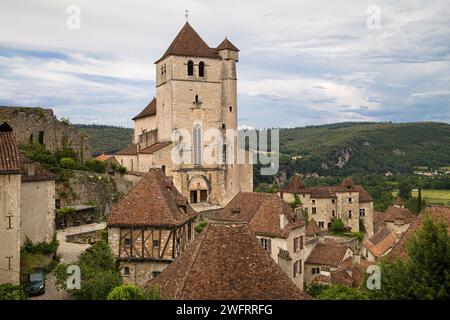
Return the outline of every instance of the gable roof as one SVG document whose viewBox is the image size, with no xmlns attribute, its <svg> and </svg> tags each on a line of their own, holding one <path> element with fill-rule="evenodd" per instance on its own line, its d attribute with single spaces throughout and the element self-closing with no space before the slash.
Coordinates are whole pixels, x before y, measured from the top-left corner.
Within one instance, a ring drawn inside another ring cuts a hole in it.
<svg viewBox="0 0 450 320">
<path fill-rule="evenodd" d="M 321 231 L 318 225 L 314 219 L 312 217 L 312 219 L 308 221 L 306 228 L 306 236 L 311 237 L 315 236 L 321 232 Z"/>
<path fill-rule="evenodd" d="M 291 281 L 259 243 L 257 239 L 246 224 L 236 224 L 210 223 L 186 250 L 157 277 L 149 282 L 147 286 L 158 285 L 162 299 L 185 300 L 294 300 L 313 299 L 308 295 L 304 293 Z"/>
<path fill-rule="evenodd" d="M 132 120 L 136 121 L 135 120 L 146 117 L 156 115 L 157 106 L 156 102 L 156 98 L 154 97 L 144 109 L 137 115 L 133 118 L 132 119 Z"/>
<path fill-rule="evenodd" d="M 103 154 L 96 157 L 95 156 L 95 160 L 102 161 L 106 161 L 112 157 L 115 157 L 112 155 L 107 155 L 103 153 Z"/>
<path fill-rule="evenodd" d="M 137 155 L 137 144 L 133 144 L 135 143 L 131 144 L 127 147 L 115 153 L 115 155 Z"/>
<path fill-rule="evenodd" d="M 121 200 L 112 207 L 107 226 L 114 227 L 141 226 L 175 227 L 183 224 L 196 217 L 197 213 L 191 208 L 187 201 L 177 190 L 170 179 L 166 176 L 162 170 L 158 168 L 152 168 Z"/>
<path fill-rule="evenodd" d="M 220 58 L 216 52 L 207 45 L 204 41 L 192 27 L 187 21 L 183 27 L 172 42 L 162 57 L 155 62 L 156 63 L 167 57 L 172 55 L 177 56 L 203 57 L 204 58 L 218 59 Z"/>
<path fill-rule="evenodd" d="M 398 220 L 403 220 L 403 224 L 404 222 L 406 224 L 411 223 L 417 219 L 417 216 L 412 213 L 409 209 L 395 206 L 389 206 L 386 210 L 384 214 L 384 222 L 394 222 Z"/>
<path fill-rule="evenodd" d="M 326 265 L 336 267 L 343 261 L 346 253 L 348 249 L 352 250 L 347 246 L 339 244 L 332 242 L 327 243 L 318 243 L 311 252 L 309 256 L 304 263 L 310 264 L 321 265 Z"/>
<path fill-rule="evenodd" d="M 162 149 L 171 144 L 170 140 L 166 142 L 157 142 L 145 148 L 140 150 L 139 153 L 146 154 L 152 154 L 157 151 Z"/>
<path fill-rule="evenodd" d="M 23 182 L 46 181 L 50 181 L 55 180 L 59 177 L 52 172 L 44 168 L 40 163 L 34 162 L 28 159 L 23 156 L 20 157 L 21 173 L 21 181 Z M 33 166 L 33 174 L 28 170 L 28 166 Z"/>
<path fill-rule="evenodd" d="M 227 37 L 225 37 L 225 38 L 219 45 L 216 49 L 217 51 L 226 50 L 226 49 L 236 51 L 237 51 L 238 53 L 239 49 L 229 41 Z"/>
<path fill-rule="evenodd" d="M 288 188 L 283 189 L 282 192 L 293 193 L 302 193 L 303 190 L 304 192 L 305 186 L 300 176 L 296 175 L 294 175 L 289 184 L 287 187 Z"/>
<path fill-rule="evenodd" d="M 19 157 L 20 157 L 19 153 L 19 149 L 14 135 L 12 132 L 0 132 L 0 174 L 19 174 L 21 169 L 20 164 Z"/>
<path fill-rule="evenodd" d="M 396 237 L 387 227 L 383 227 L 380 231 L 375 234 L 369 239 L 364 240 L 363 244 L 375 257 L 379 257 L 385 254 L 395 246 L 396 242 Z"/>
<path fill-rule="evenodd" d="M 303 219 L 296 218 L 294 211 L 288 204 L 275 194 L 247 192 L 240 192 L 221 210 L 212 218 L 216 220 L 236 222 L 247 222 L 253 231 L 258 235 L 273 237 L 287 238 L 291 230 L 305 225 Z M 282 230 L 280 227 L 280 214 L 286 214 L 288 223 Z"/>
<path fill-rule="evenodd" d="M 404 258 L 408 257 L 407 250 L 407 244 L 417 230 L 422 226 L 426 214 L 435 221 L 442 221 L 446 223 L 448 227 L 447 231 L 450 233 L 450 207 L 442 206 L 426 206 L 421 212 L 415 221 L 413 222 L 397 244 L 394 246 L 393 250 L 389 253 L 388 257 L 393 258 L 397 257 Z"/>
</svg>

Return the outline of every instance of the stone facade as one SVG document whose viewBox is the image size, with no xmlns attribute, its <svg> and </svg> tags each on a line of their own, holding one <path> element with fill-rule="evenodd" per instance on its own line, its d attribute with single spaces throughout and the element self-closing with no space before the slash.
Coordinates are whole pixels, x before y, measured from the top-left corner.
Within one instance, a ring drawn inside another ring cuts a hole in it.
<svg viewBox="0 0 450 320">
<path fill-rule="evenodd" d="M 22 242 L 28 239 L 34 243 L 45 242 L 51 242 L 53 238 L 55 227 L 55 183 L 52 179 L 48 181 L 38 181 L 22 182 L 21 192 L 22 232 Z"/>
<path fill-rule="evenodd" d="M 167 53 L 156 64 L 156 99 L 135 118 L 135 130 L 133 146 L 116 154 L 116 159 L 130 171 L 146 172 L 151 168 L 163 168 L 167 175 L 173 179 L 174 184 L 183 196 L 187 198 L 194 209 L 201 211 L 224 206 L 240 191 L 253 191 L 253 171 L 252 164 L 237 164 L 237 139 L 233 137 L 217 145 L 218 150 L 211 150 L 210 157 L 220 161 L 219 156 L 226 147 L 233 146 L 234 162 L 227 164 L 220 163 L 208 164 L 204 158 L 205 150 L 209 141 L 202 134 L 213 128 L 219 138 L 225 139 L 226 129 L 237 130 L 237 87 L 236 64 L 238 60 L 238 50 L 228 45 L 221 48 L 207 48 L 205 54 L 197 55 L 193 54 Z M 207 46 L 187 23 L 168 50 L 181 41 L 197 42 L 203 47 Z M 180 139 L 173 136 L 174 130 L 184 130 L 189 133 L 190 141 Z M 174 163 L 172 151 L 177 148 L 178 156 L 190 158 L 183 163 Z M 201 159 L 194 159 L 194 150 L 200 150 Z M 158 144 L 166 144 L 154 151 L 147 151 Z M 196 131 L 201 135 L 200 142 L 194 138 Z M 190 74 L 188 65 L 193 66 Z M 185 41 L 183 36 L 191 39 Z"/>
<path fill-rule="evenodd" d="M 6 283 L 19 284 L 20 280 L 20 256 L 21 234 L 21 219 L 20 215 L 21 191 L 21 179 L 20 174 L 0 174 L 0 248 L 0 284 Z"/>
<path fill-rule="evenodd" d="M 52 152 L 54 152 L 61 149 L 65 143 L 76 151 L 80 157 L 88 160 L 91 156 L 90 144 L 87 136 L 83 135 L 70 125 L 58 120 L 51 109 L 20 107 L 0 107 L 0 124 L 6 122 L 13 128 L 17 141 L 19 145 L 28 144 L 33 141 L 39 142 Z"/>
</svg>

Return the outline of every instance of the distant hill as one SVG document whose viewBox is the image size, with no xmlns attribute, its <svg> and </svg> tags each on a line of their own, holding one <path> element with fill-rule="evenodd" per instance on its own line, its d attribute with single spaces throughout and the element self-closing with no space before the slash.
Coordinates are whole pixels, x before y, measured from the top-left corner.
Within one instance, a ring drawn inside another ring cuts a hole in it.
<svg viewBox="0 0 450 320">
<path fill-rule="evenodd" d="M 358 173 L 375 173 L 398 172 L 409 173 L 417 166 L 429 166 L 433 167 L 450 166 L 450 124 L 429 122 L 419 123 L 353 123 L 355 122 L 287 129 L 280 129 L 280 167 L 290 175 L 297 172 L 302 173 L 317 173 L 321 175 L 343 176 Z M 91 142 L 94 155 L 99 154 L 103 151 L 107 153 L 113 153 L 129 145 L 132 141 L 133 129 L 110 126 L 96 125 L 74 125 L 89 136 Z"/>
<path fill-rule="evenodd" d="M 92 125 L 74 124 L 73 126 L 79 130 L 87 135 L 90 139 L 90 143 L 92 148 L 92 153 L 94 157 L 104 152 L 107 154 L 112 154 L 128 146 L 132 142 L 134 129 L 129 128 L 117 127 L 113 126 L 103 125 Z"/>
<path fill-rule="evenodd" d="M 415 166 L 429 166 L 433 167 L 446 166 L 450 165 L 450 125 L 443 123 L 424 122 L 422 123 L 345 123 L 280 130 L 280 144 L 281 164 L 289 173 L 298 172 L 308 173 L 315 172 L 324 175 L 348 175 L 356 173 L 362 173 L 411 172 Z"/>
</svg>

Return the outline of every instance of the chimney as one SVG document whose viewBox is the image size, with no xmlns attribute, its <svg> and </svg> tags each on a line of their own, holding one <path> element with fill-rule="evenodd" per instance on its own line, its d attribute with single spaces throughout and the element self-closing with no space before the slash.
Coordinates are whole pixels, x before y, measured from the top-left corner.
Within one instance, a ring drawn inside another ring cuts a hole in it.
<svg viewBox="0 0 450 320">
<path fill-rule="evenodd" d="M 286 226 L 288 223 L 286 214 L 283 212 L 281 213 L 280 214 L 280 229 L 283 230 Z"/>
</svg>

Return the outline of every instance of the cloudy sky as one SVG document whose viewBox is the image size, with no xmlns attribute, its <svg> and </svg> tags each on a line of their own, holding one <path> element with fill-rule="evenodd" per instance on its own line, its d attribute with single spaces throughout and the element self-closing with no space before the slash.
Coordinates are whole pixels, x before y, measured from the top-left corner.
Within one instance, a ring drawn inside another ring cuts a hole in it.
<svg viewBox="0 0 450 320">
<path fill-rule="evenodd" d="M 54 109 L 58 117 L 67 117 L 74 123 L 109 124 L 132 127 L 131 118 L 139 112 L 155 94 L 155 61 L 163 54 L 184 23 L 185 9 L 189 10 L 189 22 L 210 46 L 217 46 L 226 35 L 241 50 L 238 67 L 239 121 L 240 126 L 269 127 L 288 127 L 348 121 L 431 121 L 450 122 L 450 6 L 448 0 L 392 1 L 363 0 L 343 1 L 302 0 L 286 1 L 247 0 L 243 1 L 189 0 L 142 1 L 134 0 L 57 0 L 0 0 L 0 105 L 23 106 L 37 106 Z M 71 17 L 67 10 L 73 4 L 81 9 L 80 29 L 69 29 L 66 21 Z M 376 5 L 380 13 L 373 9 L 370 5 Z"/>
</svg>

